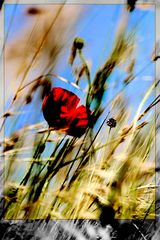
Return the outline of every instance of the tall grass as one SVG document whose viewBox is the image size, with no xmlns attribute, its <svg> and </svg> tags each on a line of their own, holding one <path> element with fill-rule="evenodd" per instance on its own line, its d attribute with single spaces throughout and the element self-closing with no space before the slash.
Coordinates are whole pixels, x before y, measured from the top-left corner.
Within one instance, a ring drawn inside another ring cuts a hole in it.
<svg viewBox="0 0 160 240">
<path fill-rule="evenodd" d="M 127 24 L 130 15 L 129 11 L 125 11 L 119 24 L 111 52 L 104 63 L 93 77 L 84 53 L 83 49 L 76 49 L 76 55 L 71 45 L 70 63 L 72 66 L 75 83 L 55 74 L 52 60 L 57 57 L 64 43 L 58 42 L 51 44 L 47 38 L 56 20 L 61 24 L 60 17 L 64 6 L 60 6 L 57 11 L 51 24 L 47 25 L 39 42 L 35 42 L 33 54 L 26 59 L 19 68 L 20 83 L 14 95 L 9 108 L 4 116 L 6 122 L 10 120 L 11 125 L 10 136 L 5 138 L 3 144 L 3 154 L 5 162 L 4 208 L 1 217 L 8 219 L 99 219 L 103 206 L 110 206 L 115 210 L 117 219 L 155 219 L 155 213 L 155 122 L 154 107 L 159 101 L 159 96 L 148 105 L 148 101 L 158 85 L 154 82 L 142 97 L 134 116 L 131 115 L 131 110 L 125 95 L 125 91 L 132 82 L 134 87 L 134 80 L 136 76 L 134 72 L 134 66 L 136 62 L 135 51 L 135 30 L 127 31 Z M 28 125 L 23 113 L 30 104 L 31 110 L 41 112 L 41 102 L 38 97 L 39 90 L 43 90 L 42 99 L 54 84 L 53 76 L 59 79 L 60 86 L 65 81 L 66 86 L 79 91 L 85 95 L 85 103 L 92 111 L 91 124 L 82 137 L 78 138 L 67 135 L 62 132 L 50 129 L 41 121 L 36 124 Z M 104 97 L 106 93 L 110 91 L 110 78 L 116 69 L 127 65 L 127 76 L 119 93 L 113 94 L 113 98 L 106 104 Z M 37 61 L 42 61 L 42 56 L 48 59 L 44 69 L 39 71 L 39 76 L 28 82 L 24 82 L 28 72 L 33 68 Z M 117 123 L 115 127 L 108 126 L 107 121 L 113 117 Z M 20 129 L 14 130 L 20 121 L 26 123 Z M 79 71 L 74 72 L 75 60 L 79 63 Z M 85 92 L 81 85 L 81 81 L 85 81 Z M 34 38 L 34 28 L 30 37 Z M 34 14 L 40 14 L 36 10 Z M 80 40 L 85 43 L 85 39 Z M 151 59 L 149 64 L 153 64 Z"/>
</svg>

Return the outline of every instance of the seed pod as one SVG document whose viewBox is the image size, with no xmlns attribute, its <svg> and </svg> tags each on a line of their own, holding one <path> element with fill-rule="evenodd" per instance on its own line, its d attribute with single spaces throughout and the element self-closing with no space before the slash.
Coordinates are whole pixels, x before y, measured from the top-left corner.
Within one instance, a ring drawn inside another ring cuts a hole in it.
<svg viewBox="0 0 160 240">
<path fill-rule="evenodd" d="M 117 123 L 115 119 L 114 118 L 110 118 L 107 122 L 107 125 L 111 128 L 115 128 Z"/>
<path fill-rule="evenodd" d="M 74 39 L 72 46 L 70 55 L 69 60 L 69 64 L 72 65 L 73 65 L 73 63 L 75 59 L 77 51 L 77 48 L 79 51 L 80 49 L 81 51 L 84 46 L 84 40 L 82 38 L 78 38 L 78 37 Z"/>
<path fill-rule="evenodd" d="M 84 40 L 81 38 L 75 38 L 74 43 L 75 48 L 81 50 L 84 46 Z"/>
</svg>

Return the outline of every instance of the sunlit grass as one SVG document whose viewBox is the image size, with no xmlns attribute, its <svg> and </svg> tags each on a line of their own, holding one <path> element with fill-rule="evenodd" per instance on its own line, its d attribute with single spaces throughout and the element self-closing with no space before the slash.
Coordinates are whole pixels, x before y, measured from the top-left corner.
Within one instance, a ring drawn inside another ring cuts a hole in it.
<svg viewBox="0 0 160 240">
<path fill-rule="evenodd" d="M 4 140 L 5 176 L 4 196 L 5 204 L 2 216 L 7 219 L 99 219 L 101 212 L 102 206 L 110 206 L 115 210 L 117 219 L 155 219 L 155 192 L 156 188 L 155 179 L 155 118 L 153 106 L 158 102 L 158 98 L 148 106 L 145 101 L 153 94 L 157 84 L 152 85 L 142 97 L 135 115 L 131 116 L 131 107 L 127 102 L 125 95 L 126 88 L 134 79 L 134 66 L 136 59 L 134 55 L 135 47 L 135 31 L 126 31 L 129 12 L 125 12 L 126 15 L 122 17 L 111 52 L 103 66 L 98 70 L 93 79 L 91 79 L 89 67 L 82 48 L 77 47 L 76 54 L 71 51 L 70 64 L 74 65 L 75 58 L 79 58 L 81 74 L 75 76 L 75 83 L 53 73 L 51 61 L 59 54 L 55 51 L 49 60 L 44 74 L 28 83 L 24 84 L 25 78 L 34 63 L 38 61 L 37 56 L 41 56 L 46 40 L 46 35 L 37 43 L 30 65 L 21 65 L 18 72 L 23 75 L 10 107 L 25 109 L 27 104 L 31 104 L 32 108 L 37 110 L 37 106 L 33 99 L 37 97 L 37 92 L 41 89 L 44 95 L 48 94 L 48 90 L 51 86 L 53 76 L 75 89 L 81 90 L 80 83 L 85 77 L 87 92 L 82 89 L 85 96 L 85 102 L 92 110 L 92 117 L 90 126 L 81 138 L 72 137 L 64 134 L 64 129 L 60 131 L 46 127 L 44 122 L 22 128 Z M 127 69 L 128 78 L 124 80 L 123 89 L 113 97 L 107 106 L 103 103 L 103 98 L 106 91 L 110 91 L 108 79 L 119 66 L 124 67 L 125 63 L 129 65 Z M 7 120 L 14 118 L 13 128 L 19 120 L 19 115 L 10 114 L 3 117 Z M 107 125 L 107 120 L 113 117 L 116 121 L 116 126 L 112 128 Z M 58 8 L 55 18 L 57 19 L 62 9 Z M 45 31 L 49 34 L 52 27 L 53 22 Z M 49 50 L 61 49 L 61 44 L 54 48 Z M 23 90 L 28 89 L 27 96 Z M 82 43 L 85 39 L 79 39 Z"/>
</svg>

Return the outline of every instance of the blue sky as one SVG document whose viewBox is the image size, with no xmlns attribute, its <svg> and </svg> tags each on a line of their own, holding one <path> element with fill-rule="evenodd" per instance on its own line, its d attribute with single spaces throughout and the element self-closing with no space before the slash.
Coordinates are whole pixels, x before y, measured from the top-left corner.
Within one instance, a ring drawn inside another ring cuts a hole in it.
<svg viewBox="0 0 160 240">
<path fill-rule="evenodd" d="M 93 79 L 97 70 L 104 64 L 111 51 L 117 28 L 124 5 L 85 5 L 84 9 L 85 13 L 79 22 L 76 26 L 75 37 L 78 36 L 82 37 L 85 41 L 84 55 L 87 60 L 92 60 L 91 77 Z M 135 74 L 136 74 L 147 65 L 150 60 L 151 53 L 153 49 L 155 40 L 155 11 L 150 9 L 146 11 L 139 9 L 137 9 L 130 14 L 128 29 L 129 30 L 133 29 L 137 24 L 136 39 L 136 61 Z M 132 108 L 132 115 L 134 114 L 140 102 L 140 100 L 146 91 L 153 82 L 145 79 L 153 79 L 154 81 L 155 71 L 154 64 L 150 64 L 142 73 L 137 76 L 136 80 L 131 83 L 127 88 L 124 95 L 128 98 L 128 103 Z M 7 33 L 13 13 L 14 13 L 14 17 L 11 26 L 9 30 L 8 41 L 12 41 L 27 25 L 29 20 L 27 15 L 24 14 L 27 5 L 19 5 L 17 6 L 9 4 L 5 4 L 5 33 Z M 56 74 L 62 76 L 71 81 L 75 81 L 72 74 L 71 69 L 67 64 L 69 50 L 66 50 L 56 66 Z M 106 104 L 113 95 L 116 95 L 116 91 L 120 90 L 122 86 L 122 82 L 124 78 L 124 74 L 123 70 L 118 68 L 118 69 L 114 71 L 109 80 L 109 84 L 116 82 L 120 86 L 114 91 L 108 91 L 103 100 Z M 15 127 L 16 128 L 22 127 L 26 123 L 22 115 Z M 34 123 L 43 120 L 42 113 L 38 114 L 39 119 L 33 118 L 29 118 L 30 123 Z M 78 90 L 75 90 L 75 93 L 82 97 Z M 150 102 L 153 97 L 152 95 L 146 104 Z M 81 86 L 84 87 L 84 82 L 81 80 Z M 31 109 L 31 106 L 27 106 L 28 109 Z M 8 120 L 6 126 L 10 124 Z M 60 84 L 58 80 L 56 84 Z"/>
</svg>

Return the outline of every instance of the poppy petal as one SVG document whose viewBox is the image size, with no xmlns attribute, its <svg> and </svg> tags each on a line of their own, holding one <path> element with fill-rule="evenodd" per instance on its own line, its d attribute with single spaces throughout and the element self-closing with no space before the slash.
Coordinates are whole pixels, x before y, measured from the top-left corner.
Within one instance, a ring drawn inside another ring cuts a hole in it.
<svg viewBox="0 0 160 240">
<path fill-rule="evenodd" d="M 67 110 L 70 111 L 71 109 L 75 109 L 77 106 L 80 100 L 79 97 L 78 97 L 73 93 L 65 89 L 58 87 L 60 88 L 53 88 L 52 90 L 53 98 L 55 102 L 60 102 L 61 104 L 61 106 L 66 106 Z"/>
<path fill-rule="evenodd" d="M 44 100 L 42 106 L 43 114 L 46 121 L 48 122 L 49 126 L 54 128 L 63 132 L 65 131 L 68 134 L 77 137 L 79 137 L 85 133 L 85 131 L 89 124 L 89 120 L 91 113 L 91 111 L 83 105 L 82 105 L 78 107 L 77 106 L 80 100 L 75 94 L 69 91 L 59 87 L 60 88 L 52 88 L 51 92 L 49 94 Z"/>
<path fill-rule="evenodd" d="M 76 128 L 77 127 L 87 128 L 89 123 L 89 117 L 91 113 L 91 111 L 90 110 L 86 110 L 88 109 L 84 106 L 82 105 L 80 106 L 75 110 L 73 115 L 72 116 L 72 122 L 70 123 L 73 127 L 73 124 Z"/>
</svg>

